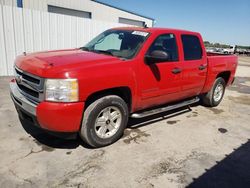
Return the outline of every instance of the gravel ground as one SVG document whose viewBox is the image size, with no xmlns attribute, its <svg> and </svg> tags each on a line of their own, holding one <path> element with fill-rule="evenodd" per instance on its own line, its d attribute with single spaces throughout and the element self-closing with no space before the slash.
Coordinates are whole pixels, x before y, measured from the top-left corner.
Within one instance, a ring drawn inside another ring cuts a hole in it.
<svg viewBox="0 0 250 188">
<path fill-rule="evenodd" d="M 110 188 L 147 187 L 219 187 L 250 187 L 250 87 L 250 59 L 243 60 L 237 70 L 237 78 L 234 85 L 227 89 L 224 99 L 217 108 L 208 108 L 198 105 L 163 114 L 149 118 L 135 121 L 130 120 L 129 125 L 122 139 L 110 146 L 99 149 L 91 149 L 79 140 L 65 140 L 56 138 L 36 129 L 30 128 L 32 135 L 28 134 L 20 123 L 9 95 L 8 83 L 9 77 L 0 78 L 0 154 L 0 187 L 8 188 L 15 187 L 95 187 Z"/>
</svg>

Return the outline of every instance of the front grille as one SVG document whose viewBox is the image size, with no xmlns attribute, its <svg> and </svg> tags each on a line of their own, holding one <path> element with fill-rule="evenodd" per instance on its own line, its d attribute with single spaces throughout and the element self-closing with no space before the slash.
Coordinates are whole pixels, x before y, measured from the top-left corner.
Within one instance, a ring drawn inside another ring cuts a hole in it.
<svg viewBox="0 0 250 188">
<path fill-rule="evenodd" d="M 22 72 L 21 72 L 17 69 L 16 68 L 16 72 L 18 75 L 22 75 L 22 76 L 24 79 L 29 81 L 33 83 L 40 84 L 40 80 L 38 79 L 25 74 Z"/>
<path fill-rule="evenodd" d="M 37 91 L 35 91 L 24 86 L 19 84 L 17 84 L 20 89 L 24 92 L 36 98 L 39 98 L 39 92 Z"/>
<path fill-rule="evenodd" d="M 38 103 L 44 100 L 44 78 L 39 77 L 35 75 L 25 72 L 15 67 L 15 76 L 16 82 L 18 86 L 19 90 L 26 98 L 32 102 L 37 103 Z"/>
</svg>

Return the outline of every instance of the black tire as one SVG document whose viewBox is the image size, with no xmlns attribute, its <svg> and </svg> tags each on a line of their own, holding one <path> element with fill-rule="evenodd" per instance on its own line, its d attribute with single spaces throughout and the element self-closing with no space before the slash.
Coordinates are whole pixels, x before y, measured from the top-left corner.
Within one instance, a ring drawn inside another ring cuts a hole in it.
<svg viewBox="0 0 250 188">
<path fill-rule="evenodd" d="M 204 106 L 210 107 L 214 107 L 219 105 L 223 98 L 225 91 L 226 83 L 224 79 L 220 77 L 216 79 L 213 85 L 213 86 L 209 92 L 201 96 L 201 100 Z M 222 95 L 220 99 L 216 101 L 214 98 L 215 92 L 215 90 L 218 85 L 222 85 L 223 87 L 223 91 Z"/>
<path fill-rule="evenodd" d="M 89 145 L 95 148 L 102 147 L 109 145 L 117 141 L 123 134 L 123 132 L 127 125 L 128 119 L 128 109 L 127 105 L 122 98 L 119 97 L 115 95 L 109 95 L 98 99 L 89 105 L 85 111 L 83 115 L 83 119 L 81 128 L 80 132 L 80 136 L 83 140 L 85 142 Z M 96 129 L 95 124 L 99 114 L 106 108 L 111 106 L 117 108 L 120 112 L 121 116 L 120 125 L 119 127 L 114 135 L 108 138 L 101 138 L 96 131 Z"/>
</svg>

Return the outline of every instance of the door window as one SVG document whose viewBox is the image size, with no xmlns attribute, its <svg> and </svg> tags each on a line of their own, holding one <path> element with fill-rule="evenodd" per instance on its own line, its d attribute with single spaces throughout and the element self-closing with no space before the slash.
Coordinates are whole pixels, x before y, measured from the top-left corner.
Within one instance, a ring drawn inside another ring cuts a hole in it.
<svg viewBox="0 0 250 188">
<path fill-rule="evenodd" d="M 182 35 L 181 37 L 183 46 L 184 54 L 184 59 L 187 60 L 198 60 L 202 58 L 202 49 L 199 38 L 197 36 L 191 35 Z"/>
<path fill-rule="evenodd" d="M 169 61 L 178 61 L 178 51 L 176 41 L 174 34 L 163 34 L 165 35 L 160 35 L 153 43 L 149 49 L 147 53 L 147 55 L 150 55 L 153 51 L 158 50 L 163 51 L 168 53 L 169 57 Z"/>
</svg>

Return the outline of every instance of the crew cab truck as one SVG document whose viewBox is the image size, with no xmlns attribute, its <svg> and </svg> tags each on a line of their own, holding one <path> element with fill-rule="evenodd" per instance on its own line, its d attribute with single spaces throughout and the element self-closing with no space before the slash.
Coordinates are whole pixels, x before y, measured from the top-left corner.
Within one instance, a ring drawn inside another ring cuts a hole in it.
<svg viewBox="0 0 250 188">
<path fill-rule="evenodd" d="M 201 101 L 206 106 L 215 107 L 221 102 L 226 87 L 233 82 L 237 65 L 237 57 L 233 55 L 220 55 L 206 52 L 201 35 L 195 32 L 181 30 L 160 28 L 151 28 L 125 27 L 110 29 L 100 34 L 86 45 L 78 49 L 58 50 L 27 54 L 18 57 L 15 61 L 15 78 L 10 83 L 10 92 L 20 119 L 53 133 L 70 134 L 78 133 L 85 142 L 93 147 L 102 147 L 115 142 L 121 137 L 130 117 L 139 118 L 170 110 Z"/>
</svg>

